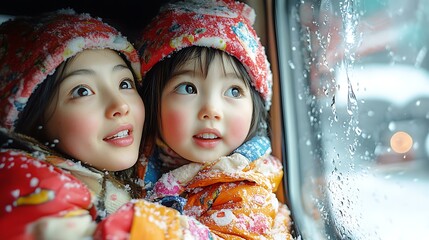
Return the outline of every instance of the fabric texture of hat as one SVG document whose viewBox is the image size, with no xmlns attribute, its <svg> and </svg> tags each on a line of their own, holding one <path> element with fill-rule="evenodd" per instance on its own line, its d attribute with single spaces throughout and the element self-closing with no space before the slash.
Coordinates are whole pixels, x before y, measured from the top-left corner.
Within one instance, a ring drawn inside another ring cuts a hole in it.
<svg viewBox="0 0 429 240">
<path fill-rule="evenodd" d="M 39 84 L 43 82 L 48 76 L 54 73 L 56 68 L 67 59 L 86 49 L 112 49 L 123 53 L 129 61 L 138 79 L 140 79 L 140 65 L 138 55 L 132 44 L 115 29 L 101 21 L 101 19 L 93 18 L 87 14 L 77 14 L 73 9 L 64 9 L 44 14 L 36 18 L 19 18 L 5 22 L 0 27 L 0 126 L 13 131 L 19 113 L 24 109 L 29 98 Z"/>
<path fill-rule="evenodd" d="M 238 59 L 244 65 L 252 80 L 252 85 L 260 94 L 265 102 L 266 109 L 270 109 L 272 93 L 272 75 L 265 51 L 255 31 L 252 26 L 255 19 L 255 14 L 253 9 L 244 3 L 232 0 L 184 0 L 186 1 L 173 2 L 165 5 L 160 12 L 144 30 L 136 45 L 139 50 L 142 66 L 142 74 L 143 76 L 158 62 L 175 52 L 184 48 L 192 46 L 210 47 L 224 51 Z"/>
</svg>

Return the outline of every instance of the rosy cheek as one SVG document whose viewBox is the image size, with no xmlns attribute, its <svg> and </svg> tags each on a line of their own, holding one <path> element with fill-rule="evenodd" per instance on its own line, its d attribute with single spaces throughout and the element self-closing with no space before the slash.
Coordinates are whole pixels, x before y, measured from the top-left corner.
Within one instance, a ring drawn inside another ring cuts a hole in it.
<svg viewBox="0 0 429 240">
<path fill-rule="evenodd" d="M 73 156 L 73 151 L 81 151 L 80 147 L 84 148 L 88 141 L 84 140 L 91 139 L 97 136 L 98 131 L 100 127 L 95 119 L 87 118 L 76 118 L 70 117 L 64 119 L 58 124 L 61 126 L 58 137 L 60 141 L 60 146 L 63 150 L 68 151 L 69 154 Z"/>
<path fill-rule="evenodd" d="M 91 136 L 92 137 L 91 135 L 98 130 L 98 127 L 96 123 L 90 119 L 84 119 L 86 120 L 78 119 L 74 119 L 70 118 L 64 125 L 66 125 L 64 133 L 62 137 L 67 137 L 67 132 L 70 136 L 71 139 L 74 135 L 74 137 L 77 138 L 85 139 Z"/>
<path fill-rule="evenodd" d="M 231 119 L 230 123 L 228 125 L 230 126 L 228 131 L 229 131 L 231 138 L 237 147 L 243 143 L 249 132 L 250 128 L 250 124 L 252 118 L 241 115 L 242 116 L 235 116 L 235 117 Z"/>
<path fill-rule="evenodd" d="M 83 136 L 88 135 L 94 132 L 96 132 L 101 128 L 100 123 L 96 119 L 88 118 L 83 118 L 85 119 L 80 118 L 76 118 L 76 119 L 71 118 L 68 122 L 69 128 L 70 128 L 70 132 Z"/>
<path fill-rule="evenodd" d="M 167 143 L 171 143 L 173 141 L 175 142 L 183 140 L 185 136 L 185 125 L 187 121 L 186 120 L 185 113 L 181 111 L 167 111 L 169 112 L 164 112 L 162 115 L 162 131 L 164 139 Z"/>
</svg>

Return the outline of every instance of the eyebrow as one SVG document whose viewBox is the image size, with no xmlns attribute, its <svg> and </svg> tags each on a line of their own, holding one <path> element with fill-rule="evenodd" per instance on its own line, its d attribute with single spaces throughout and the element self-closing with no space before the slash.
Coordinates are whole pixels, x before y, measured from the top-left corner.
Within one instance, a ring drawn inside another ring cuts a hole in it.
<svg viewBox="0 0 429 240">
<path fill-rule="evenodd" d="M 65 79 L 71 76 L 80 75 L 94 75 L 96 74 L 95 71 L 88 69 L 80 69 L 73 71 L 64 76 L 63 75 L 63 79 Z M 119 71 L 125 69 L 129 69 L 128 66 L 127 66 L 123 64 L 118 64 L 112 68 L 112 72 Z"/>
</svg>

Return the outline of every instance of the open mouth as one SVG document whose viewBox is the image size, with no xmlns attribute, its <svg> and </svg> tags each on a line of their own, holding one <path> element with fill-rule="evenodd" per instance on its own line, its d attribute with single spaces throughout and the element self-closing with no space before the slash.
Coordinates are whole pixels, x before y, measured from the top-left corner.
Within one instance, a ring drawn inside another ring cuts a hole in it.
<svg viewBox="0 0 429 240">
<path fill-rule="evenodd" d="M 200 133 L 193 136 L 194 142 L 200 147 L 206 149 L 212 149 L 216 147 L 222 141 L 220 135 L 221 134 L 210 132 L 203 132 L 205 133 Z"/>
<path fill-rule="evenodd" d="M 220 138 L 216 135 L 212 133 L 203 133 L 201 134 L 195 135 L 196 138 L 201 139 L 208 140 L 216 139 Z"/>
<path fill-rule="evenodd" d="M 130 135 L 130 130 L 124 130 L 122 131 L 121 131 L 112 136 L 106 138 L 106 140 L 118 139 L 126 137 Z"/>
</svg>

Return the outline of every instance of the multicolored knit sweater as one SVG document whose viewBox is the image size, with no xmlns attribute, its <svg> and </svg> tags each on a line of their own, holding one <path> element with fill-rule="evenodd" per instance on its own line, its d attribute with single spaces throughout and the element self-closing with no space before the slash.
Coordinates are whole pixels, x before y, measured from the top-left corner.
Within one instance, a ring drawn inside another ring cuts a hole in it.
<svg viewBox="0 0 429 240">
<path fill-rule="evenodd" d="M 274 193 L 277 189 L 283 176 L 282 165 L 278 159 L 271 155 L 270 141 L 264 137 L 255 137 L 241 146 L 229 156 L 222 157 L 215 161 L 205 165 L 194 163 L 188 163 L 162 175 L 157 181 L 153 182 L 156 169 L 155 165 L 160 162 L 171 164 L 178 157 L 169 151 L 160 150 L 149 159 L 149 167 L 146 171 L 146 183 L 149 189 L 147 198 L 152 201 L 156 201 L 181 211 L 186 215 L 194 217 L 209 228 L 215 234 L 226 239 L 293 239 L 289 233 L 290 221 L 289 211 L 286 205 L 280 203 Z"/>
</svg>

